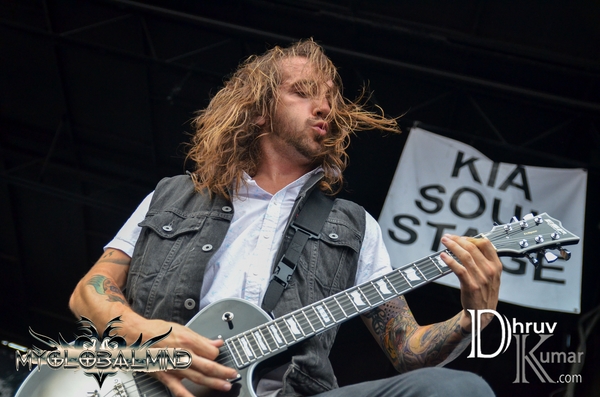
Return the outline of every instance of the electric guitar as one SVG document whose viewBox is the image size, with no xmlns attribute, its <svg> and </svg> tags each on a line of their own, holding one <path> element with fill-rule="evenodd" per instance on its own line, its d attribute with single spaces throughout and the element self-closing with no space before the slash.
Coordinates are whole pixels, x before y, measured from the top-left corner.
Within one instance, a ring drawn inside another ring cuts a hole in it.
<svg viewBox="0 0 600 397">
<path fill-rule="evenodd" d="M 279 318 L 273 319 L 258 307 L 242 299 L 228 299 L 216 302 L 203 309 L 186 326 L 206 337 L 223 339 L 224 343 L 216 360 L 220 363 L 237 369 L 240 376 L 232 381 L 233 388 L 228 392 L 220 392 L 184 381 L 188 389 L 197 397 L 255 397 L 255 374 L 265 361 L 284 351 L 289 347 L 332 328 L 349 319 L 369 311 L 383 303 L 450 273 L 450 268 L 440 259 L 440 251 L 375 279 L 336 294 Z M 156 379 L 144 373 L 118 372 L 116 376 L 107 378 L 100 389 L 95 379 L 77 371 L 62 369 L 54 370 L 44 365 L 40 370 L 34 369 L 17 392 L 16 397 L 168 397 L 172 396 L 166 387 Z M 560 222 L 545 213 L 537 216 L 529 215 L 519 222 L 515 217 L 511 223 L 496 226 L 489 232 L 476 236 L 491 240 L 499 256 L 526 256 L 536 266 L 543 257 L 550 262 L 559 259 L 569 260 L 571 253 L 562 246 L 578 244 L 579 238 L 565 229 Z M 552 253 L 549 249 L 558 249 L 558 255 Z"/>
</svg>

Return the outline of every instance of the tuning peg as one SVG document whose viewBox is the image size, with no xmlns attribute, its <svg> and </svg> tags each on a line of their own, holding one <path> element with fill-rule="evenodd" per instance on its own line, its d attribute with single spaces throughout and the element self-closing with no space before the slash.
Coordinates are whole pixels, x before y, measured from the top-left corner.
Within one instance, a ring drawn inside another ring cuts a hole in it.
<svg viewBox="0 0 600 397">
<path fill-rule="evenodd" d="M 571 252 L 568 250 L 561 247 L 558 248 L 559 254 L 559 258 L 563 260 L 569 260 L 571 257 Z"/>
<path fill-rule="evenodd" d="M 539 265 L 539 260 L 534 256 L 530 254 L 528 254 L 527 257 L 531 263 L 532 264 L 536 267 Z"/>
<path fill-rule="evenodd" d="M 530 220 L 534 218 L 534 217 L 533 213 L 529 213 L 525 215 L 524 214 L 523 219 L 525 221 Z"/>
<path fill-rule="evenodd" d="M 519 219 L 515 216 L 514 215 L 511 219 L 511 223 L 514 223 L 519 221 Z"/>
<path fill-rule="evenodd" d="M 549 251 L 545 251 L 544 253 L 544 257 L 548 263 L 550 263 L 555 262 L 558 258 L 558 256 L 553 253 Z"/>
</svg>

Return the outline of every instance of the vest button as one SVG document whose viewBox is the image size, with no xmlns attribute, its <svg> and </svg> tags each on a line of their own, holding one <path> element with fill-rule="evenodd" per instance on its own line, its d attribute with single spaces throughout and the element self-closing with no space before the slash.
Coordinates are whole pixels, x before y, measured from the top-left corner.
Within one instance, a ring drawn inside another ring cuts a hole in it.
<svg viewBox="0 0 600 397">
<path fill-rule="evenodd" d="M 222 211 L 228 213 L 232 211 L 233 210 L 232 207 L 228 206 L 223 206 L 222 209 Z"/>
<path fill-rule="evenodd" d="M 191 298 L 189 298 L 184 301 L 184 307 L 189 310 L 191 310 L 195 308 L 196 304 L 195 300 Z"/>
<path fill-rule="evenodd" d="M 202 246 L 202 250 L 205 252 L 208 252 L 212 250 L 213 248 L 214 247 L 210 244 L 206 244 Z"/>
<path fill-rule="evenodd" d="M 336 240 L 340 237 L 335 233 L 330 233 L 329 236 L 332 240 Z"/>
</svg>

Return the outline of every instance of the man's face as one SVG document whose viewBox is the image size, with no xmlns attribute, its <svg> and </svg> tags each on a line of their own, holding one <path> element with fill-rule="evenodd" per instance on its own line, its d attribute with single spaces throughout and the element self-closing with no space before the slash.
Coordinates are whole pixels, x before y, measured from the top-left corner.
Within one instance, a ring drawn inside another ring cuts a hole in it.
<svg viewBox="0 0 600 397">
<path fill-rule="evenodd" d="M 323 140 L 328 133 L 329 129 L 325 119 L 331 110 L 329 100 L 329 92 L 333 86 L 332 82 L 319 82 L 315 81 L 312 65 L 308 64 L 306 58 L 294 57 L 282 61 L 283 82 L 279 87 L 279 99 L 272 120 L 272 133 L 278 145 L 278 150 L 282 150 L 291 156 L 297 156 L 311 163 L 317 161 L 323 154 Z"/>
</svg>

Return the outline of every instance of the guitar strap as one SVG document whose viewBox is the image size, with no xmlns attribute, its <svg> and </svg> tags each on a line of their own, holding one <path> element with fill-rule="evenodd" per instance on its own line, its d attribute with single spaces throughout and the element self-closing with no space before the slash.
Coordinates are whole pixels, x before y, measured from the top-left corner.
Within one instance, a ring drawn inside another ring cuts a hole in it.
<svg viewBox="0 0 600 397">
<path fill-rule="evenodd" d="M 312 238 L 317 239 L 332 208 L 333 204 L 333 200 L 327 196 L 317 187 L 312 190 L 309 194 L 304 205 L 300 210 L 292 222 L 290 226 L 294 231 L 292 239 L 286 251 L 275 268 L 263 299 L 262 307 L 266 312 L 270 313 L 278 302 L 284 290 L 288 285 L 295 270 L 302 251 L 308 240 Z"/>
</svg>

